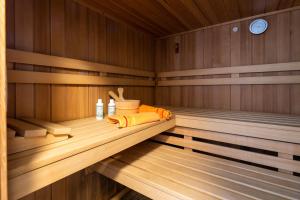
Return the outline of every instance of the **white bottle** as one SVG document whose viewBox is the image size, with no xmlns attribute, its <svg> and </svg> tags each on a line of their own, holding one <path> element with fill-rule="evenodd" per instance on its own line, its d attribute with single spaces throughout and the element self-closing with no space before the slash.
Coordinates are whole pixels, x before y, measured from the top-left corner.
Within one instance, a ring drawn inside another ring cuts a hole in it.
<svg viewBox="0 0 300 200">
<path fill-rule="evenodd" d="M 99 120 L 103 120 L 103 104 L 102 99 L 98 99 L 98 101 L 96 105 L 96 119 Z"/>
<path fill-rule="evenodd" d="M 116 106 L 114 100 L 112 99 L 110 99 L 108 106 L 108 116 L 116 115 L 115 114 Z"/>
</svg>

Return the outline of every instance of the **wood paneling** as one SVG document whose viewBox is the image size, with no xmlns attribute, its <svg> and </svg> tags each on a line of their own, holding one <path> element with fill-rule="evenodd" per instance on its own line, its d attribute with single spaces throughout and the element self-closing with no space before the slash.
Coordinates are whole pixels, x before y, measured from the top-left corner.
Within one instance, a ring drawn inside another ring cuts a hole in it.
<svg viewBox="0 0 300 200">
<path fill-rule="evenodd" d="M 143 31 L 135 29 L 110 19 L 71 0 L 8 0 L 6 8 L 8 17 L 7 21 L 7 48 L 15 49 L 44 54 L 88 61 L 140 70 L 153 71 L 154 45 L 154 40 L 152 35 Z M 33 84 L 8 84 L 8 113 L 10 117 L 20 116 L 35 117 L 39 119 L 55 121 L 62 121 L 86 117 L 95 115 L 95 105 L 98 98 L 102 98 L 105 106 L 109 102 L 108 91 L 117 87 L 116 86 L 68 85 Z M 24 199 L 108 199 L 121 187 L 104 178 L 94 174 L 85 175 L 85 171 L 80 171 L 69 177 L 59 181 L 25 197 Z M 55 68 L 50 65 L 43 66 L 18 64 L 8 65 L 8 69 L 16 69 L 30 71 L 64 73 L 78 75 L 107 75 L 97 72 L 85 72 L 73 70 Z M 154 104 L 154 87 L 126 86 L 125 91 L 125 98 L 140 99 L 145 104 Z"/>
<path fill-rule="evenodd" d="M 148 31 L 158 36 L 162 36 L 216 24 L 251 16 L 269 12 L 288 8 L 299 5 L 299 1 L 289 0 L 222 0 L 224 1 L 216 0 L 144 0 L 112 0 L 108 1 L 102 0 L 75 0 L 78 2 L 100 13 L 104 13 L 108 16 L 124 23 L 129 24 L 134 27 L 138 27 Z"/>
<path fill-rule="evenodd" d="M 51 55 L 29 52 L 16 50 L 14 49 L 7 49 L 6 53 L 7 55 L 7 62 L 14 63 L 31 64 L 43 66 L 47 66 L 55 68 L 60 68 L 74 70 L 79 70 L 93 72 L 98 72 L 118 74 L 135 76 L 150 77 L 154 77 L 154 72 L 147 71 L 143 70 L 133 69 L 104 64 L 93 62 L 89 62 L 84 60 L 80 60 L 62 57 L 54 56 L 49 56 Z M 43 68 L 38 68 L 42 71 L 50 71 Z M 141 62 L 137 67 L 143 67 Z"/>
<path fill-rule="evenodd" d="M 253 66 L 253 70 L 261 64 L 274 64 L 284 62 L 300 62 L 299 44 L 299 16 L 300 10 L 296 9 L 271 15 L 265 17 L 269 24 L 269 28 L 264 34 L 258 35 L 252 35 L 247 28 L 252 20 L 243 20 L 214 26 L 177 35 L 159 39 L 156 42 L 156 72 L 163 72 L 170 71 L 181 70 L 207 68 L 209 72 L 213 68 L 224 70 L 229 67 L 238 66 Z M 186 107 L 190 105 L 205 108 L 216 108 L 220 109 L 254 111 L 282 113 L 299 114 L 299 92 L 300 94 L 299 84 L 279 85 L 281 84 L 261 85 L 236 85 L 214 86 L 183 86 L 175 91 L 173 87 L 157 87 L 156 96 L 156 103 L 161 105 L 182 106 Z M 268 78 L 265 76 L 286 76 L 299 74 L 298 70 L 287 72 L 262 72 L 265 65 L 261 65 L 261 71 L 254 71 L 251 73 L 245 73 L 240 75 L 241 79 L 248 77 L 251 79 L 255 77 L 263 79 Z M 230 78 L 230 75 L 218 75 L 200 74 L 195 71 L 197 75 L 204 75 L 204 78 Z M 179 37 L 180 44 L 179 47 L 179 53 L 176 53 L 174 48 L 175 42 L 169 42 Z M 169 98 L 175 98 L 181 97 L 181 102 L 176 104 Z M 240 28 L 238 32 L 233 32 L 231 28 L 236 27 Z M 173 64 L 175 60 L 180 63 L 180 66 Z M 179 61 L 176 60 L 175 57 L 179 57 Z M 188 79 L 186 76 L 180 79 Z M 185 72 L 180 75 L 184 76 Z M 185 82 L 189 80 L 181 80 Z"/>
<path fill-rule="evenodd" d="M 7 106 L 6 108 L 7 102 L 7 93 L 6 70 L 6 31 L 5 33 L 6 26 L 5 28 L 6 21 L 5 23 L 6 15 L 6 5 L 5 0 L 1 0 L 0 3 L 0 120 L 1 118 L 0 127 L 0 199 L 2 200 L 6 200 L 7 198 L 7 130 L 6 122 Z"/>
</svg>

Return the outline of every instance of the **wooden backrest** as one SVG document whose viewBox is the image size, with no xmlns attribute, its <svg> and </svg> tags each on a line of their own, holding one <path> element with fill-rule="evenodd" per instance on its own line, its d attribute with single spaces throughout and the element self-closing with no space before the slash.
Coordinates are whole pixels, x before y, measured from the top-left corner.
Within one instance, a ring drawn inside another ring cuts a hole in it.
<svg viewBox="0 0 300 200">
<path fill-rule="evenodd" d="M 174 71 L 166 72 L 161 72 L 156 75 L 158 79 L 157 84 L 159 86 L 168 86 L 209 85 L 240 85 L 245 84 L 249 85 L 254 84 L 287 84 L 300 83 L 300 75 L 287 76 L 289 75 L 270 75 L 269 72 L 279 72 L 300 71 L 300 62 L 290 62 L 288 63 L 264 64 L 260 65 L 240 66 L 229 67 L 213 68 L 208 68 L 185 70 Z M 250 76 L 246 74 L 256 73 L 264 73 L 264 76 Z M 214 76 L 213 78 L 210 76 Z"/>
<path fill-rule="evenodd" d="M 279 141 L 266 139 L 226 133 L 210 131 L 183 127 L 178 126 L 153 138 L 154 140 L 164 144 L 172 145 L 186 150 L 203 153 L 228 159 L 233 159 L 240 162 L 268 168 L 291 174 L 293 172 L 300 173 L 300 161 L 296 160 L 298 155 L 300 157 L 300 144 Z"/>
</svg>

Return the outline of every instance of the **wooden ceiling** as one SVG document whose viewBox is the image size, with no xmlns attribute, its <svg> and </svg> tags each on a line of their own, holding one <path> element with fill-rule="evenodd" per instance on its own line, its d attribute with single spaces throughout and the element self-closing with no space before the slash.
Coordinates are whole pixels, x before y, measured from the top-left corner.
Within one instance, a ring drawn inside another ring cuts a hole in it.
<svg viewBox="0 0 300 200">
<path fill-rule="evenodd" d="M 124 22 L 133 26 L 141 28 L 158 36 L 163 36 L 171 34 L 194 29 L 233 20 L 246 17 L 273 11 L 300 5 L 300 0 L 75 0 L 78 2 L 119 21 Z"/>
</svg>

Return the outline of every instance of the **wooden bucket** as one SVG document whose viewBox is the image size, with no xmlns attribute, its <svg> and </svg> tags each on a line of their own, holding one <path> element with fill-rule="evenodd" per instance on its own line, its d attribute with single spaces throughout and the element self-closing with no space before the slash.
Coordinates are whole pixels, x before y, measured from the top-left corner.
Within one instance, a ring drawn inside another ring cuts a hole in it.
<svg viewBox="0 0 300 200">
<path fill-rule="evenodd" d="M 140 100 L 126 100 L 124 101 L 116 101 L 116 114 L 119 115 L 133 114 L 138 112 L 138 109 L 140 104 Z"/>
</svg>

